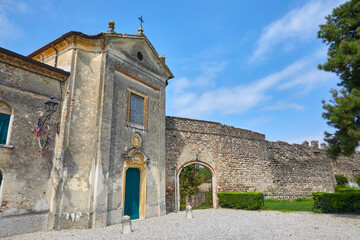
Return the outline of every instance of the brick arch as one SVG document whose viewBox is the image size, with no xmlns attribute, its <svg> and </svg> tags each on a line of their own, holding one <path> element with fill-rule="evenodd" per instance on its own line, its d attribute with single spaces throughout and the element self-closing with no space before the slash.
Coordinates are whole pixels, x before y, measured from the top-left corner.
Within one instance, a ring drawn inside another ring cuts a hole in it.
<svg viewBox="0 0 360 240">
<path fill-rule="evenodd" d="M 191 160 L 193 161 L 189 161 L 181 165 L 177 170 L 177 177 L 176 175 L 177 187 L 176 192 L 177 204 L 176 209 L 179 210 L 180 210 L 180 190 L 179 177 L 182 170 L 186 167 L 193 164 L 197 164 L 202 166 L 204 167 L 211 173 L 212 177 L 211 185 L 212 193 L 213 208 L 217 208 L 218 206 L 217 193 L 217 177 L 213 167 L 207 163 L 203 161 L 195 160 Z"/>
</svg>

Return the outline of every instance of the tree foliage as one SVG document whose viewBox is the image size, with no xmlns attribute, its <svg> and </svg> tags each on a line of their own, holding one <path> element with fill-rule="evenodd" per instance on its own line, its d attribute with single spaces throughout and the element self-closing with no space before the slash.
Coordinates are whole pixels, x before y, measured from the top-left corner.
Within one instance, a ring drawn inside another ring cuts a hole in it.
<svg viewBox="0 0 360 240">
<path fill-rule="evenodd" d="M 198 193 L 199 191 L 199 187 L 202 183 L 211 181 L 211 173 L 205 168 L 200 165 L 194 164 L 190 164 L 192 165 L 187 166 L 180 172 L 179 179 L 179 185 L 181 200 L 181 204 L 185 204 L 186 199 L 190 199 L 191 201 L 191 196 Z"/>
<path fill-rule="evenodd" d="M 329 104 L 323 101 L 323 107 L 325 111 L 322 118 L 328 119 L 327 123 L 337 130 L 332 134 L 325 131 L 325 140 L 329 146 L 326 154 L 332 158 L 336 158 L 342 154 L 347 156 L 353 154 L 360 141 L 360 106 L 360 26 L 360 0 L 351 0 L 333 10 L 332 14 L 326 17 L 327 23 L 321 26 L 317 36 L 322 39 L 323 43 L 328 44 L 328 59 L 326 63 L 319 65 L 319 69 L 330 72 L 336 73 L 340 78 L 338 85 L 344 87 L 339 91 L 331 89 L 332 97 Z"/>
</svg>

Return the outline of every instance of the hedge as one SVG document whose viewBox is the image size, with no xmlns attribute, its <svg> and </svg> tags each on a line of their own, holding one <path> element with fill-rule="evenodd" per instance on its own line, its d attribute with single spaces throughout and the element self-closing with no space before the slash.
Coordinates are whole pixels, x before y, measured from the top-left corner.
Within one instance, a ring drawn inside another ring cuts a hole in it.
<svg viewBox="0 0 360 240">
<path fill-rule="evenodd" d="M 360 193 L 360 189 L 358 188 L 351 188 L 339 186 L 335 186 L 335 192 L 338 193 L 345 192 L 349 192 Z"/>
<path fill-rule="evenodd" d="M 331 193 L 327 193 L 315 192 L 317 193 L 312 193 L 314 201 L 314 210 L 319 211 L 325 213 L 356 213 L 360 214 L 360 192 L 347 192 Z"/>
<path fill-rule="evenodd" d="M 246 192 L 242 193 L 236 192 L 221 192 L 219 193 L 218 194 L 218 200 L 220 207 L 226 208 L 243 209 L 250 210 L 254 210 L 261 209 L 262 207 L 262 193 L 252 192 Z"/>
</svg>

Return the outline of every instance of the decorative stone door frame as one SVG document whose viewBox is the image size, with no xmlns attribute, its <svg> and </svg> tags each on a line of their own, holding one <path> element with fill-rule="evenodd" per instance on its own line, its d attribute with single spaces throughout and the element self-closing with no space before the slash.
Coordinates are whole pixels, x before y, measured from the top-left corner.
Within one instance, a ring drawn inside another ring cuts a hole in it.
<svg viewBox="0 0 360 240">
<path fill-rule="evenodd" d="M 139 206 L 139 219 L 145 218 L 146 210 L 146 180 L 147 172 L 146 165 L 147 159 L 143 153 L 136 149 L 134 149 L 129 152 L 125 158 L 125 163 L 123 169 L 123 173 L 122 202 L 122 206 L 123 212 L 125 211 L 124 206 L 125 208 L 125 198 L 126 176 L 126 172 L 128 168 L 135 168 L 139 169 L 140 173 L 140 185 Z"/>
<path fill-rule="evenodd" d="M 217 190 L 217 184 L 215 172 L 213 168 L 208 164 L 204 162 L 198 160 L 196 161 L 192 161 L 188 162 L 177 168 L 176 177 L 176 195 L 175 197 L 177 201 L 177 206 L 175 206 L 177 210 L 180 210 L 180 194 L 179 177 L 182 170 L 187 166 L 194 164 L 202 165 L 204 167 L 211 173 L 212 177 L 212 182 L 211 186 L 212 190 L 212 196 L 213 208 L 217 208 L 218 207 Z"/>
</svg>

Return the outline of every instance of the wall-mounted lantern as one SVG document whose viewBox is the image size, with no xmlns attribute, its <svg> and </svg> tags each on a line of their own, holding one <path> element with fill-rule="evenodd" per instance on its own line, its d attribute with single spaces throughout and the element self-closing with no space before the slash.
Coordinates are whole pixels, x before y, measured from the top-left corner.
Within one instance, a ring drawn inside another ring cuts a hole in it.
<svg viewBox="0 0 360 240">
<path fill-rule="evenodd" d="M 59 104 L 54 98 L 52 95 L 45 103 L 45 109 L 48 114 L 45 116 L 39 118 L 37 123 L 37 127 L 38 129 L 42 129 L 44 127 L 45 123 L 49 118 L 50 120 L 51 115 L 56 112 L 58 104 Z"/>
</svg>

